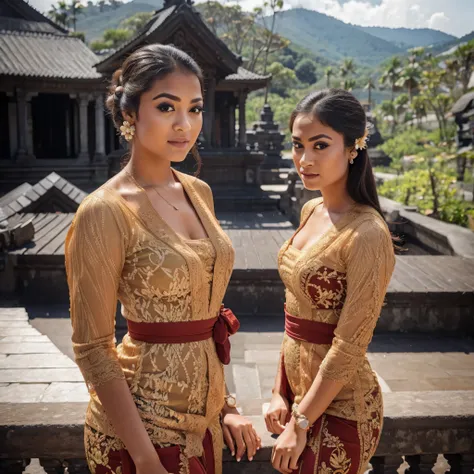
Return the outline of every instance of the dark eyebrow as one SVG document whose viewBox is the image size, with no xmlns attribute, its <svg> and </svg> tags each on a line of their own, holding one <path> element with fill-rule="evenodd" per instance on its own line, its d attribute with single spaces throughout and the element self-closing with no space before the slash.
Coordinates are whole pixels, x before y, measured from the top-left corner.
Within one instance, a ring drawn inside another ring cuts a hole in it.
<svg viewBox="0 0 474 474">
<path fill-rule="evenodd" d="M 152 98 L 154 99 L 151 100 L 154 100 L 165 97 L 177 102 L 181 102 L 181 98 L 178 97 L 167 93 L 162 93 Z M 195 103 L 200 102 L 203 100 L 200 96 L 199 98 L 191 99 L 191 103 Z"/>
<path fill-rule="evenodd" d="M 333 139 L 329 136 L 324 134 L 320 134 L 310 138 L 308 141 L 310 142 L 315 141 L 321 138 L 326 138 L 330 140 L 332 140 Z M 300 137 L 292 136 L 293 140 L 297 141 L 301 141 Z"/>
</svg>

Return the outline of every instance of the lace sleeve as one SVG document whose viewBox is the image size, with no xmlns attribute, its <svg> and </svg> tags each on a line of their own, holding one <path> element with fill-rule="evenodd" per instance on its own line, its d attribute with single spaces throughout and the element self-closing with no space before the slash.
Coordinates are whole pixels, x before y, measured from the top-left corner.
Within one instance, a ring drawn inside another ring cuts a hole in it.
<svg viewBox="0 0 474 474">
<path fill-rule="evenodd" d="M 311 213 L 321 200 L 321 198 L 315 198 L 306 202 L 303 206 L 301 210 L 300 223 L 301 226 L 310 215 Z"/>
<path fill-rule="evenodd" d="M 118 224 L 117 213 L 107 202 L 91 194 L 81 205 L 77 212 L 66 239 L 65 252 L 67 273 L 70 297 L 70 312 L 73 331 L 72 340 L 75 359 L 90 390 L 114 378 L 124 379 L 124 375 L 117 358 L 115 342 L 115 318 L 118 286 L 125 256 L 125 240 L 123 228 Z"/>
<path fill-rule="evenodd" d="M 201 180 L 196 180 L 196 183 L 198 187 L 199 192 L 204 200 L 206 204 L 211 211 L 215 218 L 215 211 L 213 195 L 212 191 L 209 185 L 205 182 Z"/>
<path fill-rule="evenodd" d="M 341 382 L 345 384 L 349 383 L 357 370 L 362 364 L 382 307 L 386 292 L 395 264 L 394 250 L 389 232 L 384 223 L 378 220 L 365 221 L 355 230 L 347 247 L 345 259 L 347 263 L 347 296 L 337 326 L 331 348 L 322 362 L 320 369 L 323 378 Z"/>
</svg>

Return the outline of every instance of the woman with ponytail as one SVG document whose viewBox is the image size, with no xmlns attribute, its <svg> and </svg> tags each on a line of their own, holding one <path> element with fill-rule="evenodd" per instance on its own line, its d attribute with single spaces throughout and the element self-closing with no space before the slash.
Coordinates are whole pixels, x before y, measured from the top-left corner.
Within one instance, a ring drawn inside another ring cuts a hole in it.
<svg viewBox="0 0 474 474">
<path fill-rule="evenodd" d="M 211 188 L 200 179 L 172 170 L 171 162 L 182 162 L 191 151 L 198 160 L 195 144 L 202 127 L 203 77 L 200 68 L 190 56 L 175 47 L 153 44 L 133 52 L 113 77 L 107 104 L 116 128 L 129 144 L 130 158 L 123 170 L 83 200 L 66 239 L 66 266 L 70 293 L 73 349 L 90 393 L 85 426 L 85 451 L 91 474 L 222 474 L 223 439 L 239 461 L 245 453 L 251 461 L 261 443 L 250 422 L 238 413 L 235 399 L 226 392 L 223 366 L 231 359 L 229 338 L 240 326 L 232 312 L 221 305 L 233 267 L 234 251 L 230 240 L 222 230 L 215 216 Z M 117 299 L 121 304 L 122 314 L 127 321 L 128 331 L 117 348 L 114 339 Z"/>
<path fill-rule="evenodd" d="M 285 331 L 280 362 L 270 406 L 265 418 L 268 431 L 279 435 L 272 454 L 272 465 L 281 473 L 318 474 L 363 474 L 375 451 L 381 435 L 383 416 L 382 396 L 379 384 L 366 356 L 367 347 L 371 340 L 395 263 L 394 250 L 391 237 L 380 208 L 373 175 L 367 152 L 367 123 L 363 108 L 353 95 L 343 90 L 333 89 L 308 94 L 297 106 L 290 119 L 293 144 L 293 160 L 304 185 L 308 190 L 320 190 L 322 197 L 307 202 L 302 209 L 300 228 L 283 246 L 279 255 L 279 271 L 286 288 Z"/>
</svg>

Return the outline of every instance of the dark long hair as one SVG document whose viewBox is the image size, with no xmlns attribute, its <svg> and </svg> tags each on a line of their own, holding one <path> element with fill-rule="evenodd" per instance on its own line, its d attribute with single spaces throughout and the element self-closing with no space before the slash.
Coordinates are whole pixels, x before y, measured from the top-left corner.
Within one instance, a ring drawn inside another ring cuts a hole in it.
<svg viewBox="0 0 474 474">
<path fill-rule="evenodd" d="M 341 89 L 327 89 L 311 93 L 301 100 L 291 115 L 289 127 L 292 131 L 296 117 L 300 114 L 312 114 L 322 123 L 343 135 L 346 147 L 353 148 L 356 140 L 364 135 L 367 125 L 367 121 L 364 109 L 358 100 L 350 93 Z M 375 180 L 367 150 L 357 150 L 357 156 L 349 167 L 349 173 L 347 183 L 347 189 L 350 196 L 355 202 L 370 206 L 376 210 L 384 218 L 380 205 L 377 193 Z"/>
<path fill-rule="evenodd" d="M 123 111 L 131 115 L 135 113 L 138 118 L 140 99 L 142 94 L 150 90 L 155 82 L 176 71 L 186 71 L 196 75 L 200 82 L 202 93 L 204 89 L 204 80 L 202 71 L 198 64 L 186 53 L 172 45 L 152 44 L 143 47 L 132 53 L 124 62 L 121 68 L 115 71 L 112 77 L 108 96 L 106 100 L 106 106 L 112 117 L 117 132 L 124 121 Z M 198 175 L 201 168 L 201 160 L 195 144 L 191 152 L 197 163 L 197 170 L 196 175 Z"/>
</svg>

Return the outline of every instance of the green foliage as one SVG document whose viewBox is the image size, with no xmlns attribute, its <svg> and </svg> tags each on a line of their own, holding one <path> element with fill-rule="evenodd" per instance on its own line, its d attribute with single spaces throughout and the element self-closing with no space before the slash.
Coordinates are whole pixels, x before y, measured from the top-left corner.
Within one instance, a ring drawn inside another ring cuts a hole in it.
<svg viewBox="0 0 474 474">
<path fill-rule="evenodd" d="M 69 35 L 69 36 L 77 38 L 84 42 L 85 42 L 85 34 L 82 32 L 71 32 Z"/>
<path fill-rule="evenodd" d="M 105 42 L 110 44 L 112 48 L 116 48 L 130 39 L 132 35 L 131 31 L 127 29 L 113 29 L 105 31 L 103 38 Z"/>
<path fill-rule="evenodd" d="M 290 55 L 284 55 L 280 56 L 280 61 L 283 66 L 290 69 L 294 70 L 296 65 L 296 64 L 294 56 Z"/>
<path fill-rule="evenodd" d="M 316 64 L 312 60 L 308 59 L 302 59 L 297 65 L 295 69 L 296 75 L 301 82 L 308 84 L 313 84 L 317 81 L 316 74 Z"/>
<path fill-rule="evenodd" d="M 295 87 L 297 83 L 297 79 L 295 71 L 285 67 L 280 63 L 274 62 L 267 68 L 267 72 L 272 75 L 271 90 L 281 96 L 287 96 L 287 91 Z"/>
<path fill-rule="evenodd" d="M 418 151 L 412 162 L 412 168 L 393 180 L 387 181 L 379 188 L 379 193 L 384 196 L 397 201 L 405 205 L 416 206 L 421 213 L 444 221 L 463 226 L 467 226 L 467 203 L 458 198 L 458 191 L 456 185 L 455 169 L 452 164 L 456 157 L 453 151 L 453 146 L 447 143 L 441 142 L 437 143 L 432 139 L 436 139 L 435 132 L 425 139 L 425 144 L 417 140 L 421 131 L 415 129 L 411 134 L 405 133 L 405 138 L 411 147 L 410 151 Z M 400 145 L 397 149 L 393 140 L 391 140 L 392 152 L 398 151 L 400 157 L 402 150 Z"/>
<path fill-rule="evenodd" d="M 132 31 L 134 33 L 136 33 L 143 29 L 145 25 L 149 22 L 153 15 L 153 12 L 140 12 L 124 20 L 120 24 L 121 28 Z"/>
<path fill-rule="evenodd" d="M 392 167 L 400 172 L 402 171 L 402 159 L 406 156 L 412 156 L 422 152 L 425 150 L 424 146 L 427 140 L 427 132 L 415 128 L 411 128 L 395 135 L 394 137 L 384 142 L 383 144 L 378 146 L 378 149 L 382 150 L 388 156 L 392 159 Z M 390 104 L 390 102 L 386 100 L 385 104 Z"/>
<path fill-rule="evenodd" d="M 61 0 L 63 1 L 58 1 L 56 5 L 53 4 L 51 9 L 48 13 L 48 16 L 54 21 L 66 28 L 72 27 L 73 31 L 77 31 L 76 30 L 77 17 L 84 12 L 85 8 L 84 4 L 79 0 Z"/>
</svg>

